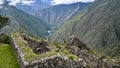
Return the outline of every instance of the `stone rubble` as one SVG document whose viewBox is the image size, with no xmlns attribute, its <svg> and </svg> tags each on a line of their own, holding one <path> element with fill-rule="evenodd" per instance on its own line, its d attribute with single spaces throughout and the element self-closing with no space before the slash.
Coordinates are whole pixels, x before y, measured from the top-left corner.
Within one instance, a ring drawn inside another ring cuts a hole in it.
<svg viewBox="0 0 120 68">
<path fill-rule="evenodd" d="M 50 49 L 48 46 L 50 45 L 45 41 L 37 41 L 30 37 L 25 35 L 22 35 L 23 39 L 28 43 L 30 48 L 32 49 L 34 53 L 40 54 L 51 50 Z"/>
</svg>

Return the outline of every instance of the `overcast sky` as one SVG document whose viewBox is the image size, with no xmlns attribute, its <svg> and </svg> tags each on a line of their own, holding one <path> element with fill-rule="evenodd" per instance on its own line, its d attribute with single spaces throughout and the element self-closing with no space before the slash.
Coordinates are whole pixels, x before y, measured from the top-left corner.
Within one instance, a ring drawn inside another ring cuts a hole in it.
<svg viewBox="0 0 120 68">
<path fill-rule="evenodd" d="M 51 3 L 52 5 L 65 4 L 70 4 L 80 2 L 93 2 L 95 0 L 52 0 Z M 10 1 L 10 5 L 14 5 L 14 7 L 17 3 L 21 3 L 25 5 L 29 5 L 34 3 L 36 1 L 34 0 L 8 0 L 6 1 Z M 0 0 L 0 4 L 3 4 L 3 1 L 5 0 Z M 48 0 L 40 0 L 44 2 L 50 1 Z"/>
</svg>

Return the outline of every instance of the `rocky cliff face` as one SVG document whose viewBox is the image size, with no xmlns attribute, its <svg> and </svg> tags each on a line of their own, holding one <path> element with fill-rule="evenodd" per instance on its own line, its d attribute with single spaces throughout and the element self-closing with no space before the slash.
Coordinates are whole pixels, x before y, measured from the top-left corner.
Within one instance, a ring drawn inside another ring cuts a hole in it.
<svg viewBox="0 0 120 68">
<path fill-rule="evenodd" d="M 87 8 L 80 14 L 79 14 L 72 18 L 67 21 L 66 22 L 66 23 L 53 33 L 51 37 L 52 37 L 53 41 L 56 41 L 61 42 L 60 39 L 63 38 L 68 39 L 69 36 L 74 34 L 75 35 L 79 36 L 83 41 L 85 43 L 91 47 L 92 47 L 96 50 L 103 53 L 113 57 L 119 56 L 118 52 L 120 51 L 116 49 L 119 49 L 119 45 L 120 39 L 119 34 L 120 36 L 120 29 L 119 31 L 120 26 L 119 21 L 120 23 L 120 12 L 119 14 L 120 10 L 120 5 L 119 7 L 120 0 L 96 0 L 94 3 Z M 69 27 L 68 25 L 69 23 Z M 64 25 L 64 29 L 63 27 Z"/>
</svg>

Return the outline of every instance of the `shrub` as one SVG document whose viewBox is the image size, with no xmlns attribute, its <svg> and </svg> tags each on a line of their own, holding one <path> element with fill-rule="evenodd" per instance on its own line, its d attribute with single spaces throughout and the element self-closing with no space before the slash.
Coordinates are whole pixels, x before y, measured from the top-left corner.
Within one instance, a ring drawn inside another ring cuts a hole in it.
<svg viewBox="0 0 120 68">
<path fill-rule="evenodd" d="M 76 57 L 72 55 L 71 54 L 68 58 L 73 61 L 77 58 Z"/>
<path fill-rule="evenodd" d="M 61 45 L 58 43 L 53 43 L 55 46 L 56 47 L 59 49 L 62 49 L 63 48 L 62 45 Z"/>
<path fill-rule="evenodd" d="M 10 39 L 8 35 L 2 34 L 0 36 L 0 43 L 3 43 L 10 44 Z"/>
<path fill-rule="evenodd" d="M 65 54 L 69 54 L 69 51 L 65 49 L 62 49 L 62 52 Z"/>
<path fill-rule="evenodd" d="M 90 68 L 90 65 L 87 64 L 85 68 Z"/>
<path fill-rule="evenodd" d="M 10 18 L 0 16 L 0 28 L 3 27 L 3 26 L 8 24 L 10 20 L 8 19 Z"/>
<path fill-rule="evenodd" d="M 65 39 L 66 38 L 61 38 L 61 40 L 65 43 L 63 44 L 67 44 L 67 43 Z"/>
</svg>

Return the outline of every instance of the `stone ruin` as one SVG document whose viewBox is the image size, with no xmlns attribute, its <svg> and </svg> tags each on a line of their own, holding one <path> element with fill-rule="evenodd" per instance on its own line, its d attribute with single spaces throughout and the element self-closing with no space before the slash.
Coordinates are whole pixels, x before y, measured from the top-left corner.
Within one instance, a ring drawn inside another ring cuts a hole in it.
<svg viewBox="0 0 120 68">
<path fill-rule="evenodd" d="M 32 49 L 34 53 L 40 54 L 45 52 L 50 51 L 49 45 L 48 42 L 44 41 L 39 41 L 35 40 L 32 38 L 24 34 L 21 35 L 24 40 L 28 43 L 30 48 Z"/>
<path fill-rule="evenodd" d="M 54 50 L 50 48 L 48 42 L 44 41 L 39 41 L 34 39 L 29 36 L 25 35 L 19 35 L 19 34 L 17 35 L 11 34 L 11 38 L 13 47 L 13 49 L 18 60 L 18 62 L 20 66 L 20 68 L 84 68 L 86 67 L 86 63 L 79 58 L 80 59 L 74 60 L 74 61 L 70 59 L 66 56 L 62 56 L 62 55 L 56 52 L 56 54 L 49 56 L 46 54 L 47 55 L 41 58 L 38 58 L 42 56 L 42 54 L 47 53 L 50 51 Z M 25 52 L 21 50 L 26 50 L 28 49 L 31 48 L 30 52 L 24 53 Z M 30 58 L 32 59 L 27 59 L 27 61 L 25 57 L 32 57 Z M 22 45 L 18 44 L 19 42 L 20 40 L 22 43 Z M 23 47 L 19 47 L 23 45 L 24 45 Z M 29 53 L 33 55 L 31 55 L 29 56 Z"/>
<path fill-rule="evenodd" d="M 49 56 L 45 55 L 47 56 L 40 59 L 36 59 L 37 55 L 31 58 L 36 58 L 33 60 L 28 61 L 23 57 L 25 57 L 25 53 L 22 52 L 23 46 L 21 49 L 17 43 L 16 38 L 15 40 L 16 35 L 15 37 L 12 33 L 11 35 L 11 39 L 13 44 L 13 48 L 16 56 L 18 60 L 19 65 L 20 63 L 20 68 L 120 68 L 120 66 L 118 64 L 111 62 L 107 61 L 105 57 L 103 56 L 99 56 L 101 57 L 91 54 L 90 52 L 89 54 L 89 49 L 83 42 L 79 40 L 80 39 L 74 36 L 70 37 L 70 41 L 66 44 L 66 48 L 70 53 L 75 55 L 78 56 L 79 59 L 75 60 L 74 61 L 69 59 L 67 56 L 63 56 L 56 52 L 56 54 L 48 57 Z M 27 48 L 27 47 L 31 48 L 34 53 L 40 55 L 41 57 L 41 54 L 48 52 L 52 50 L 49 46 L 49 43 L 45 41 L 38 41 L 34 39 L 29 36 L 25 35 L 19 35 L 16 37 L 21 38 L 21 40 L 24 40 L 24 42 L 27 46 L 24 47 Z"/>
<path fill-rule="evenodd" d="M 86 62 L 86 65 L 87 63 L 90 67 L 91 68 L 120 68 L 120 66 L 117 64 L 110 62 L 105 59 L 108 59 L 104 56 L 100 56 L 100 57 L 93 54 L 89 53 L 89 47 L 88 49 L 87 45 L 84 44 L 79 38 L 75 36 L 71 36 L 69 42 L 68 42 L 66 47 L 71 53 L 76 55 L 81 58 L 82 58 L 82 60 Z M 75 46 L 76 46 L 76 48 L 72 47 Z"/>
<path fill-rule="evenodd" d="M 89 50 L 89 48 L 77 37 L 72 35 L 71 37 L 70 35 L 70 39 L 67 44 L 69 46 L 76 46 L 81 50 Z"/>
<path fill-rule="evenodd" d="M 37 64 L 30 64 L 28 68 L 85 68 L 85 63 L 84 62 L 80 60 L 78 61 L 72 61 L 68 59 L 66 59 L 63 57 L 59 55 L 55 55 L 57 56 L 53 56 L 47 59 L 37 62 L 35 63 Z"/>
</svg>

